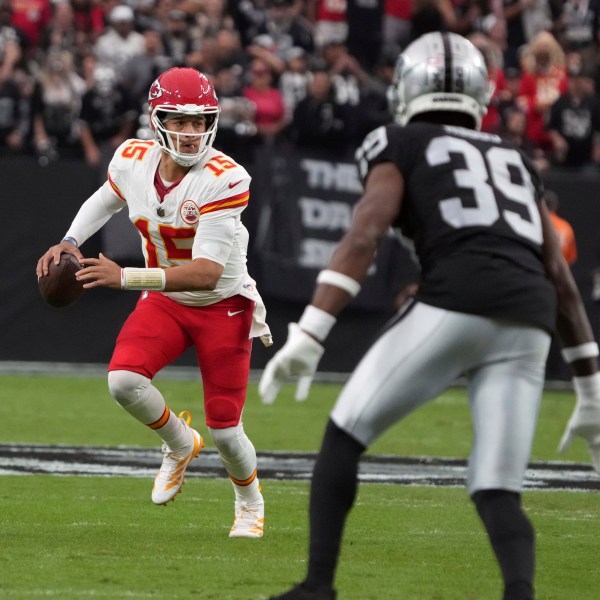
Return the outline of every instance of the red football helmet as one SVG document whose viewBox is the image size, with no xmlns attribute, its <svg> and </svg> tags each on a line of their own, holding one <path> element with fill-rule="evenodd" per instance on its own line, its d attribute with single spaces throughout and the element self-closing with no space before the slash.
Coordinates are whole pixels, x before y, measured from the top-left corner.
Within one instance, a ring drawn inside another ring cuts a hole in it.
<svg viewBox="0 0 600 600">
<path fill-rule="evenodd" d="M 214 87 L 207 77 L 195 69 L 191 68 L 171 68 L 159 76 L 150 87 L 148 99 L 151 126 L 154 132 L 156 139 L 163 149 L 170 154 L 177 164 L 187 167 L 197 164 L 212 145 L 215 137 L 220 109 Z M 167 116 L 174 114 L 187 115 L 204 115 L 206 119 L 206 132 L 201 134 L 175 133 L 167 130 L 164 125 Z M 193 154 L 181 152 L 179 149 L 181 145 L 180 141 L 187 136 L 197 137 L 202 136 L 198 152 Z"/>
</svg>

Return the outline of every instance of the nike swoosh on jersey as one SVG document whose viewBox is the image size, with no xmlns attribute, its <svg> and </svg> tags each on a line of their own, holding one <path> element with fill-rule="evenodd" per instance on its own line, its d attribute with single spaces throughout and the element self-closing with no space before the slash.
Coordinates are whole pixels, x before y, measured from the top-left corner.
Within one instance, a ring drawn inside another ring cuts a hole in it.
<svg viewBox="0 0 600 600">
<path fill-rule="evenodd" d="M 230 189 L 235 187 L 240 184 L 243 180 L 239 180 L 239 181 L 233 183 L 229 183 L 228 186 Z"/>
<path fill-rule="evenodd" d="M 241 313 L 245 311 L 244 310 L 241 310 L 237 311 L 228 311 L 228 316 L 230 316 L 230 317 Z"/>
</svg>

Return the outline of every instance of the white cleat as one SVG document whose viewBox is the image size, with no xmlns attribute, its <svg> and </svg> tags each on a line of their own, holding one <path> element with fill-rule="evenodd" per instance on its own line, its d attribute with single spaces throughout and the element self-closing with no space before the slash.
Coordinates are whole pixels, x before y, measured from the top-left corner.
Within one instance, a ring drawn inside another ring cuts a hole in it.
<svg viewBox="0 0 600 600">
<path fill-rule="evenodd" d="M 199 455 L 200 451 L 205 445 L 201 435 L 189 426 L 191 420 L 191 416 L 188 411 L 183 411 L 179 415 L 193 436 L 189 445 L 181 449 L 176 452 L 172 451 L 166 443 L 162 445 L 163 462 L 156 476 L 152 493 L 152 502 L 158 505 L 164 505 L 175 498 L 178 493 L 180 493 L 185 480 L 184 475 L 188 465 L 191 460 Z"/>
<path fill-rule="evenodd" d="M 261 498 L 260 502 L 249 504 L 250 503 L 235 501 L 235 516 L 234 523 L 229 534 L 229 538 L 259 538 L 263 537 L 264 529 L 264 502 Z"/>
</svg>

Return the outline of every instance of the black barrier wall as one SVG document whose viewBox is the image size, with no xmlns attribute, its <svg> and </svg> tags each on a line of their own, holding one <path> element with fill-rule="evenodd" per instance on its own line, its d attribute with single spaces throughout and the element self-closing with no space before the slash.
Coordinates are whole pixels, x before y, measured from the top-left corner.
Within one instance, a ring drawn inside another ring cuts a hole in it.
<svg viewBox="0 0 600 600">
<path fill-rule="evenodd" d="M 97 188 L 97 172 L 81 162 L 62 160 L 41 168 L 34 159 L 0 158 L 4 234 L 2 238 L 3 275 L 0 281 L 0 361 L 42 361 L 108 363 L 118 331 L 137 300 L 137 294 L 105 290 L 90 290 L 75 306 L 63 310 L 48 308 L 40 298 L 35 275 L 35 262 L 48 247 L 60 240 L 81 203 Z M 252 237 L 248 264 L 267 305 L 268 317 L 277 346 L 285 342 L 288 321 L 298 319 L 311 294 L 316 274 L 325 265 L 336 242 L 347 228 L 354 204 L 360 193 L 351 157 L 332 158 L 319 153 L 302 153 L 290 148 L 265 149 L 251 169 L 253 180 L 247 222 Z M 328 348 L 320 365 L 320 370 L 349 372 L 393 311 L 394 298 L 403 285 L 417 275 L 409 254 L 392 236 L 386 240 L 361 294 L 341 317 L 327 343 Z M 600 311 L 592 298 L 594 270 L 600 262 L 600 237 L 596 233 L 600 219 L 600 200 L 596 196 L 600 178 L 554 172 L 546 177 L 547 186 L 559 194 L 561 215 L 574 226 L 580 256 L 572 269 L 585 301 L 598 340 L 600 329 Z M 548 366 L 548 379 L 568 379 L 569 371 L 556 354 Z M 254 347 L 252 368 L 261 369 L 277 347 L 265 350 L 258 341 Z M 84 254 L 91 256 L 106 248 L 106 241 L 99 233 L 83 245 Z M 118 256 L 119 263 L 139 266 L 140 255 L 134 248 L 129 256 Z M 195 365 L 191 352 L 176 364 Z"/>
</svg>

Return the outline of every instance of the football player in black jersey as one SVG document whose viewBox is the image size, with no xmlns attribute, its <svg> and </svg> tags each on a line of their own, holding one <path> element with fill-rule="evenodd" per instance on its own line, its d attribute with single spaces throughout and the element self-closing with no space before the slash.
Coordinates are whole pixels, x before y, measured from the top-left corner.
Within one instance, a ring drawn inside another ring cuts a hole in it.
<svg viewBox="0 0 600 600">
<path fill-rule="evenodd" d="M 358 293 L 379 244 L 391 225 L 412 241 L 422 270 L 417 296 L 406 303 L 357 366 L 333 407 L 313 474 L 310 501 L 310 548 L 307 577 L 301 584 L 272 600 L 322 600 L 335 598 L 334 579 L 344 525 L 355 498 L 359 459 L 368 446 L 392 425 L 448 388 L 460 376 L 466 377 L 472 415 L 473 443 L 468 465 L 467 489 L 487 532 L 504 580 L 503 600 L 532 600 L 534 596 L 534 530 L 521 505 L 521 493 L 544 385 L 545 365 L 552 332 L 557 330 L 566 360 L 572 364 L 577 403 L 560 446 L 565 449 L 575 434 L 586 438 L 596 469 L 600 471 L 600 380 L 597 345 L 578 290 L 563 257 L 546 206 L 540 202 L 543 184 L 526 156 L 496 136 L 478 132 L 491 93 L 483 58 L 471 43 L 456 34 L 432 32 L 414 41 L 398 59 L 392 93 L 395 123 L 370 132 L 356 155 L 365 188 L 349 230 L 341 240 L 327 268 L 319 274 L 313 298 L 297 324 L 291 322 L 287 342 L 266 366 L 259 387 L 264 402 L 273 402 L 282 383 L 290 376 L 298 377 L 297 398 L 305 398 L 323 350 L 322 344 L 343 308 Z"/>
</svg>

